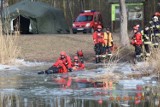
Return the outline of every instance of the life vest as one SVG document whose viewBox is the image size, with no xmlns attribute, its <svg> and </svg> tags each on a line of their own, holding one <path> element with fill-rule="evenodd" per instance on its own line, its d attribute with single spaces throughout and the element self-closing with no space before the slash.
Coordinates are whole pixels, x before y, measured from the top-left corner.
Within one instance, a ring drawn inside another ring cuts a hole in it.
<svg viewBox="0 0 160 107">
<path fill-rule="evenodd" d="M 104 41 L 106 46 L 112 46 L 112 43 L 110 42 L 113 42 L 112 34 L 110 33 L 104 32 Z"/>
</svg>

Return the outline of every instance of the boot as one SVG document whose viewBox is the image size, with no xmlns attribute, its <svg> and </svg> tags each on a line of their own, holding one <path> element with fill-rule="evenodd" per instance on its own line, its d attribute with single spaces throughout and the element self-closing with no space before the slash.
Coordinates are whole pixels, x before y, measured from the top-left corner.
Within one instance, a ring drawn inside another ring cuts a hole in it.
<svg viewBox="0 0 160 107">
<path fill-rule="evenodd" d="M 39 74 L 45 74 L 45 71 L 41 71 L 39 72 L 37 73 Z"/>
<path fill-rule="evenodd" d="M 99 63 L 100 62 L 99 57 L 96 57 L 96 63 Z"/>
</svg>

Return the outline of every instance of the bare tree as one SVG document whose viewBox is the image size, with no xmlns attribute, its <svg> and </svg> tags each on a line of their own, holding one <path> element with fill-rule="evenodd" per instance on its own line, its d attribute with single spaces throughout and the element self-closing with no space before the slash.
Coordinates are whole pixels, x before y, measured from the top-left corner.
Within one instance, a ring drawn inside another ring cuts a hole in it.
<svg viewBox="0 0 160 107">
<path fill-rule="evenodd" d="M 128 25 L 127 12 L 126 7 L 125 0 L 119 0 L 120 6 L 120 34 L 121 44 L 124 46 L 129 46 L 129 42 L 128 31 Z"/>
</svg>

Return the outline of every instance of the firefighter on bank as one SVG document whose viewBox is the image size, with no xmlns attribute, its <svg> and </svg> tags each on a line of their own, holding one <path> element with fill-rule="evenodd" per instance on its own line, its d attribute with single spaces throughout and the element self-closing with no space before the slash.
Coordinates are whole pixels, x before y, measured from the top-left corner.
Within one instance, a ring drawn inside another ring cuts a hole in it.
<svg viewBox="0 0 160 107">
<path fill-rule="evenodd" d="M 132 38 L 131 43 L 135 48 L 135 57 L 137 60 L 141 58 L 142 56 L 142 46 L 143 42 L 142 41 L 142 35 L 139 31 L 139 28 L 136 26 L 134 26 L 133 29 L 134 34 Z"/>
<path fill-rule="evenodd" d="M 152 37 L 150 28 L 147 26 L 145 26 L 144 31 L 143 29 L 142 35 L 144 47 L 146 57 L 149 57 L 151 53 L 151 43 L 152 45 L 151 39 Z"/>
<path fill-rule="evenodd" d="M 96 56 L 96 63 L 102 62 L 101 61 L 101 57 L 105 57 L 106 56 L 105 53 L 106 55 L 105 43 L 104 36 L 104 32 L 102 30 L 102 26 L 100 25 L 97 26 L 97 31 L 94 32 L 92 36 L 93 38 L 94 44 L 94 48 Z"/>
<path fill-rule="evenodd" d="M 156 49 L 157 48 L 158 48 L 159 43 L 158 42 L 158 36 L 160 36 L 160 23 L 157 16 L 154 15 L 152 18 L 152 21 L 150 21 L 150 25 L 152 38 L 152 43 Z"/>
<path fill-rule="evenodd" d="M 104 39 L 106 51 L 106 53 L 108 56 L 112 56 L 112 52 L 113 42 L 112 34 L 109 29 L 108 27 L 106 30 L 106 32 L 104 32 Z"/>
</svg>

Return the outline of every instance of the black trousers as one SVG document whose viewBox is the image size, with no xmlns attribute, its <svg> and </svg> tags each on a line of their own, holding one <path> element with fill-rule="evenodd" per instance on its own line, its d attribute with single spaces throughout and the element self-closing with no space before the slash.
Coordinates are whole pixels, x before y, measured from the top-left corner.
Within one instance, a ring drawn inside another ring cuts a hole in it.
<svg viewBox="0 0 160 107">
<path fill-rule="evenodd" d="M 38 72 L 38 74 L 51 74 L 58 73 L 59 72 L 59 68 L 57 67 L 52 66 L 47 70 Z"/>
<path fill-rule="evenodd" d="M 150 45 L 148 44 L 144 44 L 144 48 L 146 53 L 150 53 L 151 49 L 150 51 Z"/>
<path fill-rule="evenodd" d="M 141 55 L 142 51 L 142 45 L 135 45 L 135 53 L 136 57 L 137 55 Z"/>
<path fill-rule="evenodd" d="M 97 55 L 101 55 L 106 53 L 106 48 L 104 46 L 103 47 L 101 43 L 97 43 L 99 44 L 95 44 L 94 48 L 96 56 Z"/>
<path fill-rule="evenodd" d="M 159 47 L 158 46 L 159 40 L 158 42 L 159 38 L 159 37 L 155 35 L 153 35 L 152 38 L 152 42 L 155 47 Z"/>
<path fill-rule="evenodd" d="M 107 46 L 106 48 L 106 52 L 109 54 L 111 54 L 111 46 Z"/>
</svg>

